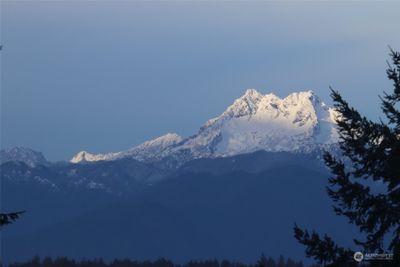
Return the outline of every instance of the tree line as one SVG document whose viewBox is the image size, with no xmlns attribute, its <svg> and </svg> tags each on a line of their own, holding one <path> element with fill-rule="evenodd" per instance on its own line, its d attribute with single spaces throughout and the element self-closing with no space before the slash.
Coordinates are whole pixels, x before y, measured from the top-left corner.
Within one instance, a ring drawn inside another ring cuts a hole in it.
<svg viewBox="0 0 400 267">
<path fill-rule="evenodd" d="M 66 257 L 59 257 L 54 259 L 47 257 L 42 259 L 36 256 L 32 259 L 25 262 L 8 264 L 7 267 L 304 267 L 303 262 L 297 262 L 289 258 L 285 259 L 282 255 L 278 260 L 273 259 L 273 258 L 262 255 L 256 263 L 252 264 L 247 264 L 234 261 L 224 260 L 191 260 L 184 264 L 175 264 L 170 260 L 162 258 L 153 261 L 149 260 L 143 261 L 139 261 L 127 259 L 121 260 L 114 260 L 110 262 L 106 262 L 101 259 L 86 260 L 86 259 L 79 260 L 70 259 Z"/>
</svg>

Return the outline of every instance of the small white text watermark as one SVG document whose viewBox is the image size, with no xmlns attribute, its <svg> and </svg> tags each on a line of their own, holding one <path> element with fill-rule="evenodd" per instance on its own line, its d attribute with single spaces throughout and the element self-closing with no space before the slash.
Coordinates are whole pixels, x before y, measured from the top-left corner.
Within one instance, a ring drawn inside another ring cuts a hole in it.
<svg viewBox="0 0 400 267">
<path fill-rule="evenodd" d="M 355 261 L 359 262 L 364 261 L 374 261 L 381 260 L 388 261 L 393 260 L 393 254 L 391 253 L 369 253 L 355 252 L 353 257 Z"/>
</svg>

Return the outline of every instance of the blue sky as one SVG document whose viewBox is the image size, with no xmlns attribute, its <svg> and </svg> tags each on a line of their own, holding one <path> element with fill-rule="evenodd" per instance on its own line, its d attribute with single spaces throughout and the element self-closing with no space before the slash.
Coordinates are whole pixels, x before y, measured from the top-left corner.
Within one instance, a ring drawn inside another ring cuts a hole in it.
<svg viewBox="0 0 400 267">
<path fill-rule="evenodd" d="M 70 1 L 43 2 L 1 1 L 1 101 L 1 147 L 27 146 L 43 152 L 51 160 L 67 160 L 77 151 L 104 152 L 123 150 L 168 132 L 175 132 L 184 136 L 193 135 L 207 119 L 217 116 L 236 98 L 242 95 L 246 88 L 255 88 L 264 93 L 273 92 L 282 98 L 293 91 L 312 89 L 329 104 L 329 85 L 339 90 L 359 110 L 376 120 L 380 116 L 377 96 L 390 87 L 385 75 L 388 45 L 400 51 L 400 36 L 398 32 L 400 3 L 392 2 L 241 2 L 198 2 Z"/>
</svg>

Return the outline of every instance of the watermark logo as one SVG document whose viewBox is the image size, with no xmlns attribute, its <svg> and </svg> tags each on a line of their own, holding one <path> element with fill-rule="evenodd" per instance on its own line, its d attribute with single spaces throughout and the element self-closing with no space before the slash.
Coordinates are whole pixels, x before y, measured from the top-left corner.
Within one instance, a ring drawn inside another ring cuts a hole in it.
<svg viewBox="0 0 400 267">
<path fill-rule="evenodd" d="M 369 253 L 355 252 L 353 256 L 353 257 L 356 262 L 367 261 L 389 261 L 393 260 L 393 254 L 391 253 Z"/>
<path fill-rule="evenodd" d="M 358 262 L 361 262 L 364 258 L 364 256 L 362 252 L 355 252 L 353 258 L 354 256 L 354 260 Z"/>
<path fill-rule="evenodd" d="M 365 253 L 364 258 L 365 260 L 374 261 L 378 261 L 382 260 L 385 261 L 389 261 L 393 260 L 393 258 L 394 254 L 390 253 Z"/>
</svg>

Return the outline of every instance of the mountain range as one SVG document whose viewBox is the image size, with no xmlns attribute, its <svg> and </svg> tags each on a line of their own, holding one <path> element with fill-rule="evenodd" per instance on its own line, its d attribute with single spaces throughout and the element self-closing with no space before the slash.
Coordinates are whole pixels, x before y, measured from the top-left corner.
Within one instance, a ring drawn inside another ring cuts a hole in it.
<svg viewBox="0 0 400 267">
<path fill-rule="evenodd" d="M 325 150 L 335 153 L 337 149 L 338 135 L 336 129 L 337 112 L 328 106 L 317 96 L 311 91 L 304 91 L 293 93 L 282 99 L 271 93 L 264 95 L 253 89 L 247 89 L 243 96 L 234 101 L 221 115 L 206 122 L 195 135 L 185 138 L 173 133 L 169 133 L 124 151 L 101 154 L 94 154 L 84 151 L 79 152 L 68 162 L 62 162 L 52 163 L 46 160 L 42 153 L 26 148 L 18 147 L 1 151 L 2 177 L 16 181 L 35 181 L 54 190 L 63 190 L 80 187 L 98 190 L 118 195 L 135 190 L 141 185 L 151 185 L 169 177 L 172 173 L 182 170 L 194 171 L 198 166 L 213 165 L 216 161 L 220 164 L 238 156 L 254 153 L 258 151 L 268 152 L 279 158 L 289 157 L 291 162 L 295 159 L 300 162 L 305 158 L 314 158 L 319 159 Z M 257 170 L 264 170 L 252 163 L 247 164 Z M 22 167 L 21 162 L 25 163 L 28 167 Z M 258 164 L 266 164 L 264 159 Z M 291 154 L 300 156 L 295 157 Z"/>
<path fill-rule="evenodd" d="M 248 89 L 243 96 L 237 99 L 218 117 L 208 120 L 195 135 L 185 138 L 174 133 L 170 133 L 149 141 L 125 151 L 102 154 L 94 154 L 84 151 L 77 153 L 69 162 L 76 163 L 112 160 L 124 158 L 132 158 L 144 162 L 156 162 L 167 158 L 179 166 L 184 163 L 194 159 L 232 156 L 262 150 L 273 152 L 279 151 L 308 153 L 322 148 L 327 149 L 338 142 L 335 120 L 338 116 L 337 112 L 328 106 L 317 96 L 311 91 L 305 91 L 294 93 L 282 99 L 271 93 L 264 95 L 254 89 Z"/>
<path fill-rule="evenodd" d="M 264 95 L 250 88 L 219 116 L 206 122 L 194 136 L 184 137 L 170 133 L 127 150 L 102 154 L 93 154 L 83 151 L 76 154 L 69 162 L 50 162 L 40 153 L 28 148 L 19 147 L 1 151 L 0 171 L 2 188 L 2 211 L 27 210 L 22 218 L 2 232 L 4 242 L 3 263 L 26 259 L 37 254 L 41 256 L 100 257 L 107 259 L 118 257 L 128 257 L 136 259 L 149 259 L 164 257 L 179 261 L 210 258 L 226 258 L 250 262 L 263 253 L 275 257 L 281 254 L 296 259 L 304 259 L 301 246 L 294 240 L 292 227 L 295 222 L 333 233 L 338 239 L 347 242 L 346 237 L 355 232 L 332 213 L 330 203 L 325 191 L 329 174 L 320 158 L 324 150 L 337 151 L 338 136 L 335 122 L 340 116 L 311 91 L 294 93 L 282 99 L 272 94 Z"/>
</svg>

